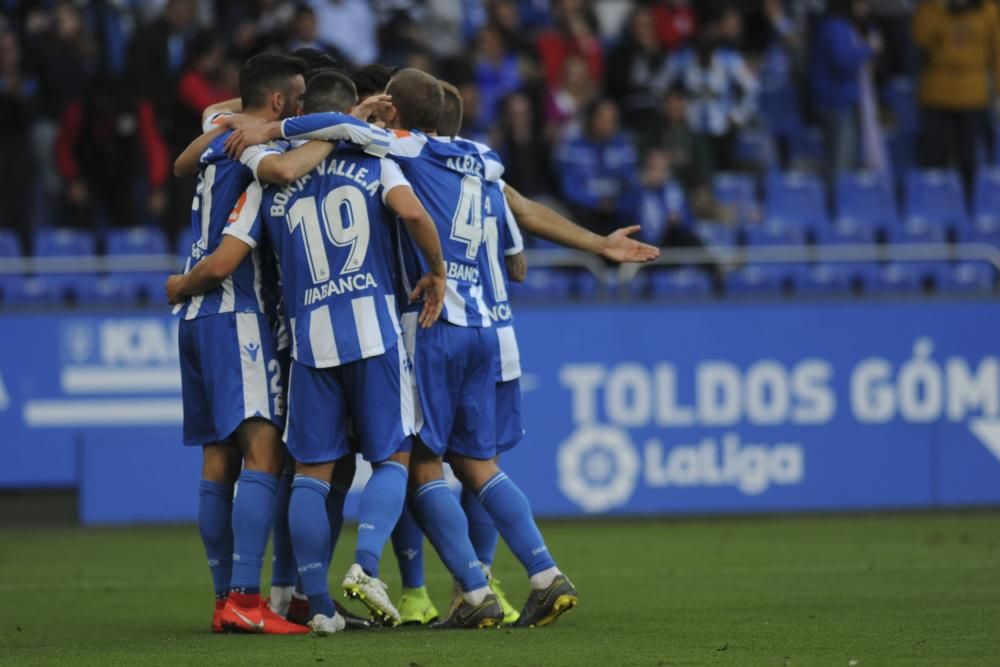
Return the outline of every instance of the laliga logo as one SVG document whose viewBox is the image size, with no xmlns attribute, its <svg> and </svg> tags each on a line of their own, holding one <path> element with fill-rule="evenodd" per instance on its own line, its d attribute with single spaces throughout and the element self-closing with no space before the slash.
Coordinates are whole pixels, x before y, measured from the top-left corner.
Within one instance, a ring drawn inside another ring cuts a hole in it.
<svg viewBox="0 0 1000 667">
<path fill-rule="evenodd" d="M 566 497 L 576 503 L 586 512 L 598 513 L 626 504 L 633 494 L 640 474 L 640 458 L 625 431 L 613 427 L 587 426 L 577 430 L 575 434 L 560 447 L 558 455 L 558 473 L 559 487 Z"/>
</svg>

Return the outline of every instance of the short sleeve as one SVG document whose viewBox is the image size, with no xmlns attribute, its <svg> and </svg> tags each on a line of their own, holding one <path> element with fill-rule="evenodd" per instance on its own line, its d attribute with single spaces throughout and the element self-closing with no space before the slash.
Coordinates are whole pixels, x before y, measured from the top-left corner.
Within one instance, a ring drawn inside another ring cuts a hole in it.
<svg viewBox="0 0 1000 667">
<path fill-rule="evenodd" d="M 225 117 L 232 115 L 230 112 L 216 112 L 211 114 L 206 118 L 203 119 L 202 131 L 205 133 L 221 127 Z"/>
<path fill-rule="evenodd" d="M 385 198 L 389 191 L 399 186 L 412 187 L 410 183 L 403 174 L 399 166 L 392 160 L 384 158 L 380 160 L 380 170 L 381 172 L 380 181 L 383 203 L 385 203 Z"/>
<path fill-rule="evenodd" d="M 267 144 L 263 144 L 247 147 L 240 156 L 240 162 L 245 166 L 250 169 L 255 180 L 259 182 L 258 169 L 261 161 L 268 156 L 276 155 L 281 156 L 285 151 L 285 145 L 273 142 Z"/>
<path fill-rule="evenodd" d="M 524 241 L 515 217 L 505 197 L 504 196 L 505 224 L 502 230 L 502 239 L 505 256 L 510 256 L 523 252 L 524 248 Z M 500 181 L 501 189 L 505 186 L 504 182 Z"/>
<path fill-rule="evenodd" d="M 253 182 L 242 195 L 231 212 L 222 234 L 232 236 L 244 242 L 252 248 L 256 248 L 262 236 L 263 230 L 260 213 L 263 190 L 259 183 Z"/>
</svg>

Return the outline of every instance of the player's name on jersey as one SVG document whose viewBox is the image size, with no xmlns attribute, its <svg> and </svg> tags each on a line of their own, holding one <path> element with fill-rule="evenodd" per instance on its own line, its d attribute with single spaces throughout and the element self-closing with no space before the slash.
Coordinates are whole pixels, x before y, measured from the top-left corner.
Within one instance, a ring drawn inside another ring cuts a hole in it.
<svg viewBox="0 0 1000 667">
<path fill-rule="evenodd" d="M 462 173 L 473 174 L 483 178 L 483 166 L 481 161 L 475 157 L 470 155 L 463 155 L 465 156 L 451 157 L 447 159 L 446 164 L 449 169 Z"/>
<path fill-rule="evenodd" d="M 359 166 L 355 161 L 348 159 L 328 159 L 320 163 L 315 169 L 316 175 L 337 175 L 353 181 L 368 192 L 372 196 L 376 196 L 379 188 L 380 182 L 377 176 L 372 180 L 368 180 L 368 168 Z M 302 191 L 313 175 L 310 172 L 282 189 L 274 195 L 270 210 L 272 216 L 281 216 L 285 214 L 285 206 L 295 193 Z"/>
<path fill-rule="evenodd" d="M 456 262 L 446 261 L 447 269 L 447 277 L 451 279 L 455 279 L 471 283 L 479 283 L 479 269 L 475 266 Z"/>
<path fill-rule="evenodd" d="M 372 273 L 358 273 L 353 275 L 345 276 L 330 280 L 326 283 L 315 287 L 307 288 L 304 292 L 303 304 L 307 306 L 325 299 L 331 295 L 339 296 L 346 293 L 359 292 L 369 289 L 379 287 Z"/>
</svg>

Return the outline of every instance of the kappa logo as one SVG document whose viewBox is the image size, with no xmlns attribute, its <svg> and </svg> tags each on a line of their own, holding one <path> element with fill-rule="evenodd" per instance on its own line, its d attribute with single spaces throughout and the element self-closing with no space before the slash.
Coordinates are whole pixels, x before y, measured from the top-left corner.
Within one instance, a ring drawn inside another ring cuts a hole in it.
<svg viewBox="0 0 1000 667">
<path fill-rule="evenodd" d="M 594 425 L 581 428 L 561 446 L 558 455 L 558 484 L 563 493 L 585 511 L 591 513 L 603 512 L 626 504 L 633 495 L 640 473 L 641 463 L 638 455 L 625 432 L 618 428 Z"/>
<path fill-rule="evenodd" d="M 244 348 L 247 352 L 250 357 L 251 361 L 256 362 L 258 354 L 260 347 L 259 343 L 253 342 L 245 344 Z"/>
</svg>

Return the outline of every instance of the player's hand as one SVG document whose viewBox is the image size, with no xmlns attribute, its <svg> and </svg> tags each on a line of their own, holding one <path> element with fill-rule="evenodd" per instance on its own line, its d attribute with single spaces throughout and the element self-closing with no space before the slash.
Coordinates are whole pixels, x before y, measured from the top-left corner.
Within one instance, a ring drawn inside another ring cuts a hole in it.
<svg viewBox="0 0 1000 667">
<path fill-rule="evenodd" d="M 654 246 L 629 238 L 641 229 L 639 224 L 619 229 L 604 238 L 601 250 L 601 255 L 609 260 L 620 263 L 634 262 L 643 263 L 651 261 L 659 257 L 661 251 Z"/>
<path fill-rule="evenodd" d="M 423 298 L 424 304 L 418 319 L 421 326 L 425 328 L 431 327 L 438 319 L 443 308 L 445 288 L 445 279 L 443 275 L 428 273 L 423 276 L 416 285 L 409 297 L 412 302 Z"/>
<path fill-rule="evenodd" d="M 372 95 L 356 106 L 350 111 L 350 115 L 360 120 L 367 121 L 374 116 L 377 118 L 391 107 L 391 95 L 381 94 L 379 95 Z"/>
<path fill-rule="evenodd" d="M 227 154 L 234 159 L 238 159 L 245 149 L 251 146 L 267 143 L 280 135 L 280 122 L 273 123 L 254 123 L 246 125 L 234 130 L 232 134 L 227 138 L 224 147 Z"/>
<path fill-rule="evenodd" d="M 165 287 L 169 305 L 175 305 L 184 301 L 185 299 L 181 294 L 180 288 L 182 283 L 183 275 L 177 274 L 168 276 Z"/>
</svg>

